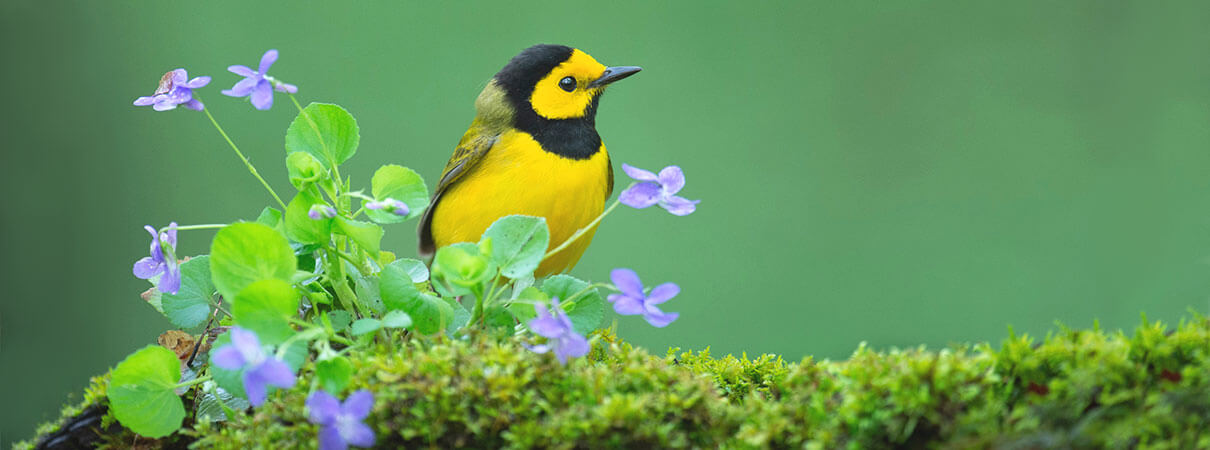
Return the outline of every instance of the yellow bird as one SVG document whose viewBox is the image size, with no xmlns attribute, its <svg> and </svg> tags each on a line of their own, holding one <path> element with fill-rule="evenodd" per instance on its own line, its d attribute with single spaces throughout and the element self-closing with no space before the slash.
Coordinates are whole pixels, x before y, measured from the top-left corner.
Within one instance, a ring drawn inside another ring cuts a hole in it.
<svg viewBox="0 0 1210 450">
<path fill-rule="evenodd" d="M 477 114 L 446 165 L 429 208 L 425 211 L 418 229 L 420 254 L 429 256 L 438 248 L 460 242 L 476 242 L 491 223 L 504 216 L 516 214 L 545 217 L 550 231 L 549 252 L 600 215 L 613 188 L 613 172 L 609 156 L 594 126 L 600 96 L 607 85 L 641 71 L 635 66 L 606 67 L 581 50 L 559 45 L 536 45 L 522 51 L 491 79 L 476 100 Z M 592 239 L 595 227 L 572 244 L 541 263 L 534 275 L 538 277 L 566 271 L 575 266 Z"/>
</svg>

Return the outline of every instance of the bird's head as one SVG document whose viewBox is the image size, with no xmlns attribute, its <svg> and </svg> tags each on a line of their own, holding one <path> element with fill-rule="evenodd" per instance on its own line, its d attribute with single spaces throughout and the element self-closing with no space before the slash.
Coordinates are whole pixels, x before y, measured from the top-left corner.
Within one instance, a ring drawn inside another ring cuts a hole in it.
<svg viewBox="0 0 1210 450">
<path fill-rule="evenodd" d="M 586 119 L 590 121 L 594 118 L 600 95 L 609 84 L 634 74 L 641 70 L 638 66 L 606 67 L 584 52 L 567 46 L 542 44 L 529 47 L 513 58 L 493 79 L 492 83 L 502 90 L 505 98 L 516 114 L 515 119 L 519 122 L 538 118 L 547 120 Z"/>
</svg>

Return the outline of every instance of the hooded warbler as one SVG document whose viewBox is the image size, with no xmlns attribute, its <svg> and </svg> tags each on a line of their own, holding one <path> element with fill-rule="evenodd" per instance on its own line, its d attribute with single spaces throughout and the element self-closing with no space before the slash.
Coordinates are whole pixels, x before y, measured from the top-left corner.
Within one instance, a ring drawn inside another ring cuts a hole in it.
<svg viewBox="0 0 1210 450">
<path fill-rule="evenodd" d="M 584 52 L 567 46 L 542 44 L 527 48 L 508 62 L 488 83 L 475 102 L 477 113 L 445 167 L 430 205 L 421 219 L 418 231 L 420 254 L 428 257 L 438 248 L 455 243 L 478 241 L 482 233 L 498 218 L 515 214 L 545 217 L 550 233 L 549 251 L 598 217 L 613 189 L 613 173 L 610 158 L 594 125 L 601 94 L 608 85 L 642 70 L 634 66 L 606 67 Z M 534 275 L 539 277 L 569 270 L 577 263 L 593 237 L 595 227 L 572 244 L 542 262 Z"/>
</svg>

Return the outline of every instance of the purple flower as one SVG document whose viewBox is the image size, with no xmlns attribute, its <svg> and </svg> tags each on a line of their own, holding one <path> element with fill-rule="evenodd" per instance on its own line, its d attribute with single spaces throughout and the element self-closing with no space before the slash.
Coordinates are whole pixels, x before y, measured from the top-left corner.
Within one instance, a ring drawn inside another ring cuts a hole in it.
<svg viewBox="0 0 1210 450">
<path fill-rule="evenodd" d="M 267 396 L 266 385 L 288 388 L 294 385 L 295 377 L 288 365 L 276 357 L 270 358 L 261 346 L 258 338 L 254 332 L 233 326 L 230 330 L 231 344 L 216 350 L 213 356 L 213 363 L 218 367 L 229 370 L 244 370 L 243 383 L 248 400 L 254 407 L 263 404 Z"/>
<path fill-rule="evenodd" d="M 528 327 L 538 335 L 548 338 L 548 344 L 526 346 L 531 350 L 537 353 L 544 353 L 553 350 L 561 364 L 566 364 L 568 358 L 584 356 L 590 349 L 587 339 L 574 331 L 572 323 L 567 315 L 560 307 L 557 298 L 552 298 L 551 303 L 558 316 L 552 316 L 543 301 L 533 305 L 538 317 L 526 323 Z"/>
<path fill-rule="evenodd" d="M 133 266 L 133 274 L 139 279 L 149 279 L 159 275 L 157 287 L 161 293 L 176 294 L 179 290 L 181 283 L 181 275 L 178 263 L 174 255 L 177 242 L 177 223 L 171 222 L 166 232 L 159 233 L 148 224 L 144 228 L 152 235 L 152 241 L 150 245 L 150 256 L 138 260 Z M 165 254 L 165 243 L 169 251 Z"/>
<path fill-rule="evenodd" d="M 665 283 L 651 289 L 650 293 L 645 295 L 643 286 L 638 276 L 632 269 L 619 268 L 611 271 L 611 278 L 616 287 L 620 290 L 622 294 L 610 294 L 607 299 L 614 304 L 614 308 L 617 313 L 623 315 L 642 315 L 647 322 L 656 327 L 665 327 L 679 317 L 679 313 L 666 313 L 659 309 L 656 305 L 663 303 L 679 294 L 680 288 L 674 283 Z"/>
<path fill-rule="evenodd" d="M 646 208 L 656 204 L 673 214 L 679 216 L 685 216 L 695 211 L 696 205 L 701 200 L 689 200 L 676 195 L 685 185 L 685 178 L 681 169 L 677 166 L 669 166 L 662 169 L 658 175 L 646 170 L 623 164 L 623 170 L 631 177 L 641 182 L 620 193 L 620 201 L 624 204 L 639 209 Z"/>
<path fill-rule="evenodd" d="M 323 204 L 313 204 L 308 212 L 308 217 L 313 220 L 331 219 L 337 215 L 337 211 L 329 205 Z"/>
<path fill-rule="evenodd" d="M 270 49 L 264 54 L 256 71 L 246 66 L 240 65 L 233 65 L 228 67 L 229 71 L 246 78 L 236 83 L 231 89 L 221 91 L 225 95 L 236 97 L 246 97 L 250 96 L 252 105 L 259 110 L 268 110 L 273 104 L 273 90 L 292 94 L 298 91 L 296 86 L 279 81 L 266 73 L 279 56 L 276 49 Z"/>
<path fill-rule="evenodd" d="M 179 104 L 194 110 L 200 111 L 205 107 L 201 102 L 193 98 L 192 90 L 206 86 L 212 79 L 208 76 L 200 76 L 188 81 L 186 69 L 181 68 L 168 72 L 162 77 L 156 90 L 152 96 L 140 97 L 133 102 L 134 106 L 142 106 L 153 105 L 153 109 L 157 111 L 165 111 L 175 109 Z"/>
<path fill-rule="evenodd" d="M 374 401 L 372 393 L 368 390 L 362 389 L 351 394 L 343 404 L 335 397 L 323 390 L 317 390 L 308 397 L 306 404 L 310 421 L 321 426 L 319 437 L 319 449 L 324 450 L 346 449 L 350 445 L 361 447 L 369 447 L 375 444 L 375 436 L 373 430 L 362 422 L 371 412 Z"/>
<path fill-rule="evenodd" d="M 365 206 L 367 209 L 374 210 L 385 209 L 394 214 L 400 216 L 407 216 L 410 212 L 409 207 L 401 201 L 391 198 L 387 198 L 381 201 L 371 201 L 366 203 Z"/>
</svg>

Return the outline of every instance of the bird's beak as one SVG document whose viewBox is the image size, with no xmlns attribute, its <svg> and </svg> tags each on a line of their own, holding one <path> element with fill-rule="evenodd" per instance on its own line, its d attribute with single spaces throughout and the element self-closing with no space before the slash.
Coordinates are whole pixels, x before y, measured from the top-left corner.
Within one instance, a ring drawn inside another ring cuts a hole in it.
<svg viewBox="0 0 1210 450">
<path fill-rule="evenodd" d="M 632 75 L 641 71 L 641 67 L 635 66 L 615 66 L 613 67 L 607 67 L 603 74 L 600 77 L 589 84 L 589 88 L 599 88 Z"/>
</svg>

